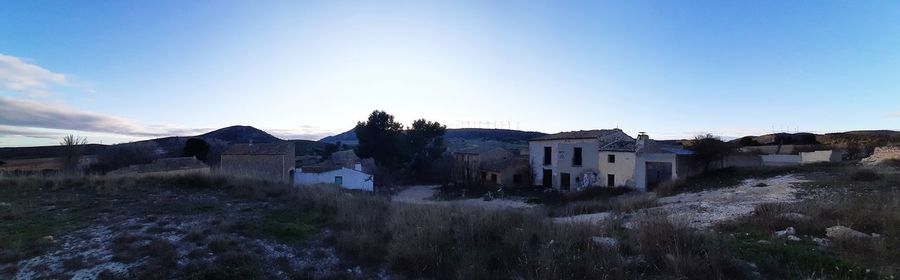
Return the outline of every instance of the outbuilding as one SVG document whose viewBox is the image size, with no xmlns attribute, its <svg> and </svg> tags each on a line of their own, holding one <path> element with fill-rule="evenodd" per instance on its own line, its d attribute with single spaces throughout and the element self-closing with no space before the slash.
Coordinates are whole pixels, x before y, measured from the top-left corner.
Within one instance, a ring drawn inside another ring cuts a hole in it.
<svg viewBox="0 0 900 280">
<path fill-rule="evenodd" d="M 373 175 L 367 173 L 362 170 L 362 164 L 356 163 L 353 169 L 348 168 L 337 165 L 332 165 L 306 166 L 297 168 L 294 173 L 294 184 L 300 186 L 304 186 L 322 184 L 335 184 L 347 189 L 370 191 L 374 191 L 374 179 Z"/>
</svg>

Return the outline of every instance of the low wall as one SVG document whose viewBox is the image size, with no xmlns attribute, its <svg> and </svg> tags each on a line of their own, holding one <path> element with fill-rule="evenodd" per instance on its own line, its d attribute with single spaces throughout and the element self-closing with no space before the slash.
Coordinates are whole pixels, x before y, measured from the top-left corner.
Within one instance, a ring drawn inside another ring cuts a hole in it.
<svg viewBox="0 0 900 280">
<path fill-rule="evenodd" d="M 862 164 L 874 165 L 879 164 L 884 161 L 892 159 L 900 159 L 900 146 L 886 146 L 884 147 L 879 147 L 875 148 L 873 154 L 870 156 L 861 160 Z"/>
<path fill-rule="evenodd" d="M 842 152 L 833 150 L 823 150 L 825 151 L 804 152 L 800 153 L 801 159 L 802 164 L 818 163 L 825 162 L 839 162 L 842 160 L 843 154 Z"/>
<path fill-rule="evenodd" d="M 760 155 L 761 161 L 763 166 L 784 166 L 797 165 L 801 164 L 802 160 L 801 155 Z"/>
</svg>

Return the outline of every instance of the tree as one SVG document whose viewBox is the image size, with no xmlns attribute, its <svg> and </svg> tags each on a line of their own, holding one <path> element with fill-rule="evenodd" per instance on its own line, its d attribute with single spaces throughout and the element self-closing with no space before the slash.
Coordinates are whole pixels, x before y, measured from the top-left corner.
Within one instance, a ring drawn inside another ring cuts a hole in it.
<svg viewBox="0 0 900 280">
<path fill-rule="evenodd" d="M 444 144 L 443 137 L 446 131 L 446 127 L 437 122 L 433 122 L 422 119 L 414 121 L 410 129 L 406 132 L 410 150 L 411 160 L 409 167 L 410 177 L 417 180 L 426 180 L 435 162 L 440 159 L 446 149 Z"/>
<path fill-rule="evenodd" d="M 694 152 L 693 158 L 697 164 L 703 167 L 703 172 L 707 172 L 711 163 L 719 160 L 723 160 L 725 155 L 733 151 L 733 145 L 723 141 L 718 137 L 711 134 L 697 135 L 689 144 L 688 148 Z"/>
<path fill-rule="evenodd" d="M 359 144 L 355 150 L 355 152 L 359 158 L 373 158 L 376 165 L 393 169 L 399 168 L 405 160 L 407 156 L 402 144 L 403 134 L 403 125 L 395 121 L 393 116 L 382 111 L 377 110 L 372 112 L 366 122 L 359 122 L 354 130 L 357 136 Z"/>
<path fill-rule="evenodd" d="M 203 162 L 207 162 L 208 156 L 210 150 L 210 146 L 205 140 L 198 138 L 191 138 L 186 141 L 185 146 L 183 150 L 183 156 L 188 157 L 195 157 Z"/>
<path fill-rule="evenodd" d="M 87 143 L 87 139 L 83 137 L 72 135 L 71 134 L 66 136 L 60 141 L 60 145 L 63 146 L 62 169 L 63 172 L 70 175 L 75 174 L 78 170 L 79 161 L 84 149 L 84 147 Z"/>
<path fill-rule="evenodd" d="M 437 122 L 433 122 L 423 119 L 415 120 L 410 128 L 405 131 L 402 124 L 395 121 L 393 116 L 385 112 L 376 110 L 371 114 L 366 122 L 359 122 L 354 130 L 360 143 L 355 150 L 357 156 L 361 158 L 373 158 L 377 167 L 376 184 L 381 186 L 392 183 L 394 178 L 401 178 L 417 180 L 425 179 L 430 172 L 435 161 L 440 160 L 445 148 L 443 137 L 446 127 Z M 403 175 L 407 177 L 397 177 Z"/>
</svg>

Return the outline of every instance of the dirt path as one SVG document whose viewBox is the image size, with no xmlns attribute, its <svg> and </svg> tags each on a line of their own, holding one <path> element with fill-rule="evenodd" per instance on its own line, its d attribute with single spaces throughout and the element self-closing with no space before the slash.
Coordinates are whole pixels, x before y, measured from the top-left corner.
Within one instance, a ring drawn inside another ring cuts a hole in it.
<svg viewBox="0 0 900 280">
<path fill-rule="evenodd" d="M 775 177 L 756 179 L 748 179 L 733 187 L 724 188 L 698 192 L 684 193 L 668 197 L 662 197 L 657 200 L 660 206 L 636 211 L 640 213 L 668 213 L 668 217 L 672 220 L 686 221 L 691 227 L 703 230 L 708 229 L 717 224 L 752 214 L 756 207 L 761 204 L 772 203 L 782 203 L 799 201 L 798 194 L 799 189 L 795 187 L 796 183 L 809 182 L 796 175 L 784 175 Z M 566 217 L 552 218 L 555 223 L 579 222 L 600 223 L 605 222 L 616 216 L 609 212 L 603 212 Z M 627 221 L 630 215 L 626 215 L 625 227 L 633 226 Z"/>
<path fill-rule="evenodd" d="M 431 199 L 437 191 L 438 186 L 430 185 L 425 186 L 412 186 L 396 194 L 392 197 L 392 201 L 396 202 L 416 204 L 441 205 L 450 206 L 477 207 L 485 209 L 507 209 L 512 208 L 516 209 L 537 207 L 537 205 L 527 203 L 523 201 L 510 199 L 496 199 L 489 201 L 485 201 L 479 198 L 445 201 Z"/>
<path fill-rule="evenodd" d="M 748 179 L 734 187 L 691 193 L 684 193 L 673 196 L 659 198 L 658 202 L 663 205 L 647 210 L 662 210 L 669 213 L 670 219 L 684 219 L 693 227 L 700 229 L 707 229 L 718 223 L 739 218 L 751 214 L 759 204 L 792 202 L 799 201 L 798 194 L 799 189 L 794 187 L 795 184 L 802 183 L 807 181 L 795 175 L 785 175 L 760 179 Z"/>
</svg>

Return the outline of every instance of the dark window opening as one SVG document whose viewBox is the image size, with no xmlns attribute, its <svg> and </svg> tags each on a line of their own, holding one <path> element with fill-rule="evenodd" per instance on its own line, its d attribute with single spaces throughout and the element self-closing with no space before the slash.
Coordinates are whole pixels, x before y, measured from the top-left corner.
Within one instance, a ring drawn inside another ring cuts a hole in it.
<svg viewBox="0 0 900 280">
<path fill-rule="evenodd" d="M 574 166 L 581 166 L 582 164 L 582 149 L 579 147 L 575 147 L 577 148 L 574 148 L 572 164 Z"/>
<path fill-rule="evenodd" d="M 491 181 L 497 184 L 501 183 L 499 181 L 496 173 L 492 173 L 491 176 Z"/>
<path fill-rule="evenodd" d="M 342 185 L 343 181 L 343 180 L 342 176 L 335 176 L 334 179 L 334 183 L 338 185 Z"/>
<path fill-rule="evenodd" d="M 615 175 L 613 174 L 608 174 L 607 177 L 607 185 L 610 187 L 614 187 L 615 185 Z"/>
<path fill-rule="evenodd" d="M 560 189 L 563 190 L 568 190 L 570 189 L 571 181 L 570 174 L 568 173 L 560 173 Z"/>
<path fill-rule="evenodd" d="M 608 162 L 611 163 L 615 163 L 615 155 L 610 154 L 612 155 L 608 155 Z"/>
<path fill-rule="evenodd" d="M 550 147 L 544 147 L 544 151 L 543 164 L 546 165 L 551 165 L 551 158 L 552 148 Z"/>
<path fill-rule="evenodd" d="M 480 174 L 481 174 L 481 178 L 482 180 L 486 180 L 487 178 L 487 172 L 482 171 Z"/>
<path fill-rule="evenodd" d="M 513 183 L 516 184 L 521 184 L 522 182 L 522 175 L 520 174 L 517 174 L 513 175 Z"/>
</svg>

